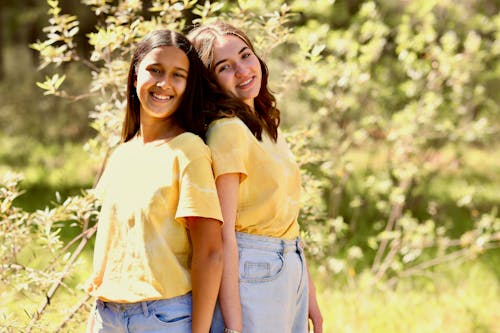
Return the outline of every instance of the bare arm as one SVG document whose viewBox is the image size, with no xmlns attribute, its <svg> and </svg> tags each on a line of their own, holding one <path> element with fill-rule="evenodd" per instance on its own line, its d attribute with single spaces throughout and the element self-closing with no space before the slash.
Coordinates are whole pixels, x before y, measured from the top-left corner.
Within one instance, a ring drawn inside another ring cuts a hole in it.
<svg viewBox="0 0 500 333">
<path fill-rule="evenodd" d="M 222 247 L 221 226 L 219 221 L 211 219 L 202 218 L 188 217 L 187 223 L 193 247 L 193 252 L 191 265 L 192 283 L 193 310 L 192 317 L 192 333 L 205 333 L 209 331 L 216 302 L 220 284 L 223 266 L 222 255 Z"/>
<path fill-rule="evenodd" d="M 221 206 L 224 223 L 222 232 L 224 256 L 224 267 L 219 297 L 219 302 L 226 327 L 238 331 L 242 331 L 242 319 L 239 289 L 239 272 L 238 249 L 235 232 L 235 224 L 237 212 L 238 193 L 239 185 L 239 174 L 235 173 L 221 175 L 217 177 L 216 182 L 217 189 Z"/>
<path fill-rule="evenodd" d="M 308 281 L 308 290 L 309 288 L 308 297 L 309 313 L 308 315 L 313 327 L 314 333 L 322 333 L 323 324 L 323 320 L 322 316 L 317 300 L 315 287 L 308 267 L 307 265 Z"/>
</svg>

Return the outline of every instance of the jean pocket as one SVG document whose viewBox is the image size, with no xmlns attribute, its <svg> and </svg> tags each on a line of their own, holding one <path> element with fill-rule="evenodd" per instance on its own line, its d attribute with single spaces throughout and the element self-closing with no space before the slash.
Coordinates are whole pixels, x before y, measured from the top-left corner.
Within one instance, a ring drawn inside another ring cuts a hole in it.
<svg viewBox="0 0 500 333">
<path fill-rule="evenodd" d="M 173 325 L 178 324 L 191 323 L 191 314 L 174 314 L 168 313 L 156 312 L 155 314 L 154 312 L 154 317 L 160 322 L 166 324 L 171 324 Z"/>
<path fill-rule="evenodd" d="M 162 304 L 162 300 L 157 304 L 152 314 L 156 322 L 162 325 L 173 326 L 186 326 L 190 328 L 192 320 L 192 308 L 190 300 L 186 299 L 179 299 L 175 302 L 168 302 L 168 304 Z"/>
<path fill-rule="evenodd" d="M 258 250 L 259 249 L 246 249 L 240 252 L 240 281 L 243 282 L 257 283 L 271 281 L 277 278 L 283 270 L 284 266 L 284 260 L 281 253 Z"/>
</svg>

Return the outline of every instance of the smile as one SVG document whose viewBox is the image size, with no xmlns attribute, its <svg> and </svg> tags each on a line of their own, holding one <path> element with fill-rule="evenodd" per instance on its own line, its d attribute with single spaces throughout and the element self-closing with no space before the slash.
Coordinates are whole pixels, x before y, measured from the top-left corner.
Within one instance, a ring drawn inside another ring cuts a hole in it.
<svg viewBox="0 0 500 333">
<path fill-rule="evenodd" d="M 151 95 L 154 99 L 161 101 L 166 101 L 170 100 L 174 98 L 172 95 L 164 95 L 152 92 Z"/>
<path fill-rule="evenodd" d="M 248 86 L 254 81 L 255 77 L 253 75 L 252 77 L 245 81 L 237 85 L 238 88 L 246 88 Z"/>
</svg>

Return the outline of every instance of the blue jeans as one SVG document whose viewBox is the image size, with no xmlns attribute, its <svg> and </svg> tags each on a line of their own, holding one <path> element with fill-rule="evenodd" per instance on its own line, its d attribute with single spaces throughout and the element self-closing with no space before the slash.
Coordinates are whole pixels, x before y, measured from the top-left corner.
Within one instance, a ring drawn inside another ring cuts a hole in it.
<svg viewBox="0 0 500 333">
<path fill-rule="evenodd" d="M 237 237 L 239 252 L 239 279 L 240 299 L 242 308 L 243 328 L 243 333 L 308 333 L 308 278 L 304 255 L 300 243 L 300 239 L 286 240 L 237 232 Z M 210 333 L 223 333 L 224 323 L 219 306 L 216 306 Z"/>
<path fill-rule="evenodd" d="M 171 333 L 190 333 L 192 324 L 192 296 L 189 292 L 188 294 L 169 299 L 131 303 L 123 303 L 105 302 L 97 299 L 94 311 L 90 320 L 94 323 L 90 324 L 87 333 L 133 333 L 137 332 L 146 333 L 166 332 Z"/>
</svg>

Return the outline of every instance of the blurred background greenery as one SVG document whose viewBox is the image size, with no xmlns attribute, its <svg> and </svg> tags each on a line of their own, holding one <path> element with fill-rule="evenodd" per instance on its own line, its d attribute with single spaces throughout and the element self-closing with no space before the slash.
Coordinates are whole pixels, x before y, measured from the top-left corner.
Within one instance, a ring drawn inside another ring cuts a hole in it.
<svg viewBox="0 0 500 333">
<path fill-rule="evenodd" d="M 16 170 L 25 176 L 17 186 L 3 179 L 0 239 L 3 271 L 0 275 L 0 332 L 24 332 L 31 321 L 33 331 L 55 331 L 70 310 L 79 303 L 90 267 L 92 239 L 66 277 L 62 290 L 56 294 L 40 320 L 33 319 L 64 266 L 51 266 L 52 259 L 76 251 L 75 245 L 64 247 L 83 230 L 76 212 L 92 211 L 84 190 L 92 187 L 104 157 L 103 150 L 114 143 L 123 95 L 123 69 L 134 39 L 106 39 L 113 30 L 136 38 L 153 26 L 172 26 L 181 30 L 195 21 L 219 17 L 233 20 L 248 30 L 270 66 L 272 88 L 277 92 L 284 130 L 302 166 L 304 181 L 302 224 L 325 321 L 325 332 L 500 332 L 500 264 L 498 207 L 500 203 L 499 113 L 500 97 L 500 4 L 495 0 L 419 1 L 387 0 L 383 1 L 331 0 L 184 2 L 186 6 L 179 17 L 167 1 L 73 1 L 9 0 L 0 2 L 0 101 L 0 176 Z M 62 40 L 50 35 L 42 28 L 61 25 L 55 19 L 68 14 L 76 16 L 80 30 Z M 71 323 L 59 329 L 65 332 L 81 331 L 88 308 L 82 307 Z M 48 81 L 55 73 L 66 76 L 60 90 L 41 89 L 34 83 Z M 46 45 L 36 51 L 33 45 L 52 38 L 57 46 L 73 44 L 60 54 Z M 9 225 L 28 226 L 26 234 L 8 237 Z M 70 57 L 55 67 L 57 57 Z M 139 16 L 141 24 L 130 24 Z"/>
<path fill-rule="evenodd" d="M 44 73 L 38 69 L 40 63 L 38 52 L 30 48 L 30 44 L 44 37 L 43 29 L 49 17 L 47 4 L 43 1 L 33 0 L 29 1 L 3 1 L 0 5 L 0 33 L 2 44 L 0 55 L 0 94 L 2 102 L 0 108 L 0 165 L 3 172 L 7 169 L 22 171 L 25 175 L 23 186 L 26 192 L 16 203 L 30 210 L 44 207 L 55 199 L 54 194 L 57 190 L 64 195 L 79 192 L 81 188 L 91 187 L 96 172 L 83 150 L 83 144 L 94 134 L 89 125 L 88 113 L 91 107 L 91 101 L 74 102 L 51 96 L 44 96 L 42 90 L 34 84 L 38 81 L 43 81 Z M 87 86 L 90 81 L 90 75 L 77 64 L 65 66 L 64 71 L 76 79 L 68 90 L 77 90 Z M 89 31 L 93 23 L 91 15 L 85 15 L 85 6 L 75 1 L 66 1 L 62 6 L 67 6 L 65 10 L 76 10 L 82 14 L 82 24 L 86 24 Z M 83 47 L 81 43 L 82 52 L 90 52 Z M 84 22 L 87 16 L 90 22 Z"/>
</svg>

